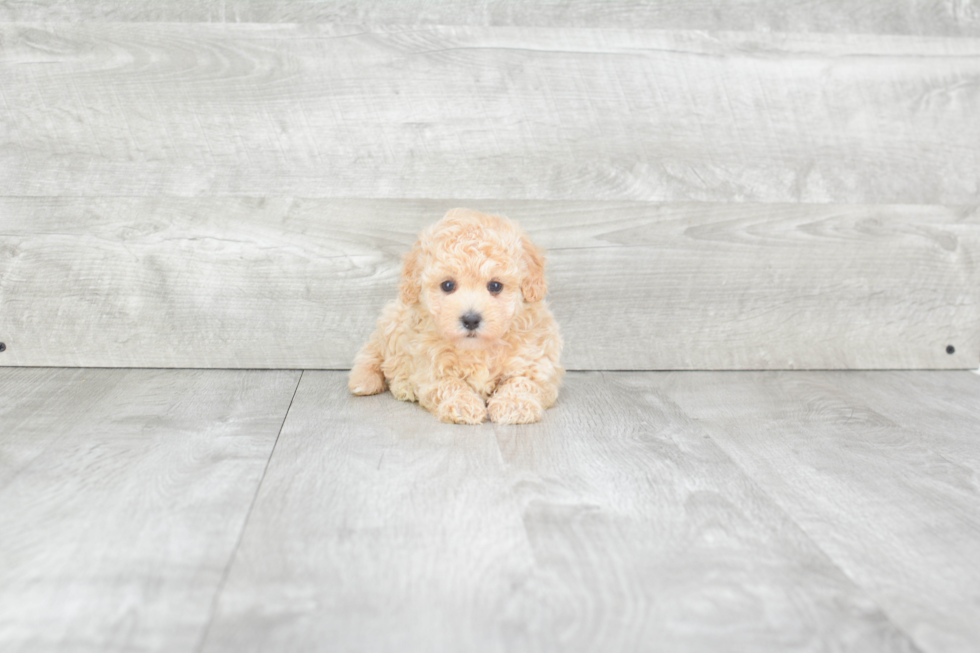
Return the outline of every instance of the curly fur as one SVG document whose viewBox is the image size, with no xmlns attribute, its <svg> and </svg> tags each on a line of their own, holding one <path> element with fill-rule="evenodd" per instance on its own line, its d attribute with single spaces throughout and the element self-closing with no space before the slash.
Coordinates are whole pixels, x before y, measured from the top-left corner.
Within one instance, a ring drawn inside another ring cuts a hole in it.
<svg viewBox="0 0 980 653">
<path fill-rule="evenodd" d="M 536 422 L 555 401 L 564 371 L 559 362 L 562 341 L 556 323 L 544 300 L 547 289 L 544 254 L 516 224 L 506 218 L 466 209 L 453 209 L 440 221 L 424 231 L 405 258 L 398 296 L 386 306 L 371 337 L 357 356 L 349 378 L 349 388 L 354 395 L 373 395 L 389 389 L 398 400 L 417 401 L 442 421 L 473 424 L 487 420 L 507 424 Z M 479 326 L 472 330 L 463 323 L 463 317 L 479 316 Z M 491 281 L 503 284 L 498 294 L 491 291 Z M 443 283 L 453 281 L 454 289 L 446 292 Z"/>
</svg>

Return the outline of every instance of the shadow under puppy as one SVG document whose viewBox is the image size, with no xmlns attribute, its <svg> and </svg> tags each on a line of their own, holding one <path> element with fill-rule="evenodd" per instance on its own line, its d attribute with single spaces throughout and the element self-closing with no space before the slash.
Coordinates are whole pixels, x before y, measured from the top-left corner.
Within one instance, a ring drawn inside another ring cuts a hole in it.
<svg viewBox="0 0 980 653">
<path fill-rule="evenodd" d="M 537 422 L 555 401 L 564 371 L 559 361 L 562 342 L 557 325 L 544 300 L 546 289 L 544 254 L 512 220 L 467 209 L 451 209 L 442 220 L 424 230 L 404 261 L 398 297 L 385 307 L 374 332 L 357 356 L 349 378 L 349 389 L 356 395 L 373 395 L 388 389 L 401 401 L 417 401 L 442 421 L 477 425 L 486 420 L 506 424 Z"/>
</svg>

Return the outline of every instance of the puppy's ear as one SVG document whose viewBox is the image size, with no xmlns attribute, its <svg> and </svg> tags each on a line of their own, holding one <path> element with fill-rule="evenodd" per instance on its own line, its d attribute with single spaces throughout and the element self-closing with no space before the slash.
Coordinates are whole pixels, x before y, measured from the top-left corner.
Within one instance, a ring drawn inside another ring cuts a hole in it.
<svg viewBox="0 0 980 653">
<path fill-rule="evenodd" d="M 421 290 L 422 252 L 421 241 L 416 241 L 411 250 L 404 256 L 403 263 L 402 273 L 399 285 L 399 297 L 402 302 L 407 305 L 411 305 L 418 302 Z"/>
<path fill-rule="evenodd" d="M 526 273 L 521 283 L 521 289 L 526 302 L 536 302 L 542 300 L 547 292 L 547 285 L 544 274 L 545 262 L 544 251 L 532 243 L 526 236 L 522 235 L 521 240 L 523 252 L 523 259 L 526 269 Z"/>
</svg>

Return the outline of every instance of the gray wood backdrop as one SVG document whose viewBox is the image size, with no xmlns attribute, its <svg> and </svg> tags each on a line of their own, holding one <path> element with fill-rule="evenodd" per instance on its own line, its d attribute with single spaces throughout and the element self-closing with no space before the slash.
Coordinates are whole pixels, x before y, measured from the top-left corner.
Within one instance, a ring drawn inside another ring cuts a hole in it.
<svg viewBox="0 0 980 653">
<path fill-rule="evenodd" d="M 0 2 L 0 342 L 0 365 L 346 368 L 396 285 L 399 259 L 421 228 L 455 205 L 501 212 L 521 222 L 550 253 L 551 302 L 566 337 L 565 364 L 580 369 L 977 368 L 980 355 L 980 5 L 972 1 L 880 0 L 871 2 L 742 0 L 690 2 L 271 2 Z"/>
</svg>

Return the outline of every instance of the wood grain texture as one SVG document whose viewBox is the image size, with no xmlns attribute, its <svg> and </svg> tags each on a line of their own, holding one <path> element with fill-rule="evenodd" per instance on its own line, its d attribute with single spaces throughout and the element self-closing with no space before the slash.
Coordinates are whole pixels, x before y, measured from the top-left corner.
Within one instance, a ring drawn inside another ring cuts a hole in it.
<svg viewBox="0 0 980 653">
<path fill-rule="evenodd" d="M 294 372 L 0 369 L 0 644 L 4 653 L 147 651 L 190 651 L 198 644 L 209 619 L 213 599 L 237 541 L 300 374 Z"/>
<path fill-rule="evenodd" d="M 913 36 L 471 26 L 365 28 L 334 25 L 120 23 L 0 23 L 0 185 L 8 195 L 253 196 L 471 198 L 683 201 L 968 204 L 980 203 L 980 84 L 980 39 Z"/>
<path fill-rule="evenodd" d="M 980 214 L 973 208 L 914 206 L 731 205 L 588 202 L 512 202 L 471 200 L 466 205 L 516 218 L 549 253 L 550 301 L 565 336 L 564 363 L 571 369 L 976 368 L 980 355 Z M 7 343 L 0 365 L 118 366 L 346 369 L 372 329 L 383 304 L 394 296 L 401 259 L 421 229 L 459 202 L 452 200 L 373 200 L 117 198 L 0 198 L 0 341 Z"/>
<path fill-rule="evenodd" d="M 462 427 L 440 424 L 416 405 L 395 402 L 390 396 L 351 398 L 342 372 L 306 372 L 303 377 L 221 597 L 202 651 L 481 651 L 820 650 L 891 651 L 914 650 L 911 641 L 784 516 L 704 433 L 657 390 L 653 374 L 571 374 L 559 403 L 540 424 L 527 427 Z"/>
<path fill-rule="evenodd" d="M 322 22 L 368 25 L 500 25 L 557 27 L 621 27 L 625 28 L 818 32 L 937 35 L 943 36 L 980 35 L 980 8 L 971 0 L 867 0 L 857 3 L 846 0 L 560 0 L 529 2 L 522 0 L 406 0 L 379 2 L 359 2 L 348 0 L 128 0 L 76 2 L 72 0 L 0 0 L 0 21 L 113 21 L 309 23 Z"/>
<path fill-rule="evenodd" d="M 980 599 L 980 496 L 977 433 L 980 380 L 973 373 L 785 374 L 674 374 L 662 386 L 668 397 L 677 402 L 846 573 L 877 600 L 895 624 L 912 636 L 921 651 L 975 651 L 980 645 L 980 630 L 974 609 Z"/>
</svg>

